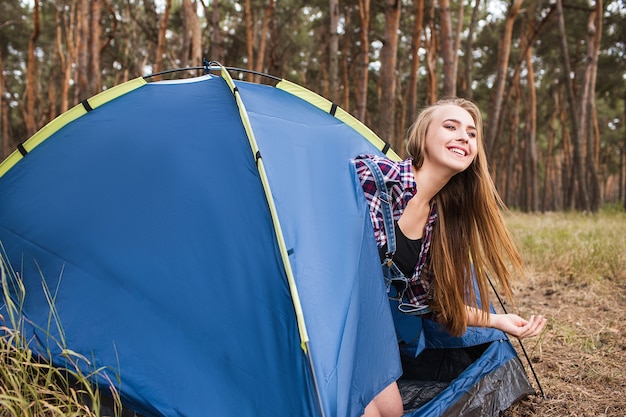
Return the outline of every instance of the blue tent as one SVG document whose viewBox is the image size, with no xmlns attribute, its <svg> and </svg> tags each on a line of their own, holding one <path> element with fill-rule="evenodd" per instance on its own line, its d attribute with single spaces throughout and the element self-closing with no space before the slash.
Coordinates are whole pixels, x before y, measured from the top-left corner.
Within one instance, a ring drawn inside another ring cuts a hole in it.
<svg viewBox="0 0 626 417">
<path fill-rule="evenodd" d="M 471 410 L 500 410 L 533 391 L 513 349 L 503 333 L 473 328 L 462 338 L 451 338 L 430 322 L 396 314 L 386 297 L 370 220 L 349 160 L 360 153 L 384 153 L 397 158 L 384 142 L 336 105 L 291 82 L 275 79 L 270 86 L 233 80 L 225 67 L 208 67 L 204 77 L 156 82 L 141 77 L 89 98 L 53 121 L 24 143 L 0 165 L 0 234 L 5 268 L 13 268 L 24 286 L 25 294 L 4 273 L 4 310 L 15 304 L 24 318 L 23 329 L 33 350 L 60 366 L 68 366 L 68 351 L 86 358 L 78 363 L 85 373 L 100 368 L 94 382 L 116 385 L 126 406 L 146 416 L 359 416 L 373 396 L 403 373 L 402 365 L 428 355 L 428 363 L 450 364 L 449 358 L 469 347 L 475 352 L 462 371 L 431 370 L 427 376 L 401 380 L 408 415 L 474 415 Z M 407 343 L 400 359 L 397 334 Z"/>
</svg>

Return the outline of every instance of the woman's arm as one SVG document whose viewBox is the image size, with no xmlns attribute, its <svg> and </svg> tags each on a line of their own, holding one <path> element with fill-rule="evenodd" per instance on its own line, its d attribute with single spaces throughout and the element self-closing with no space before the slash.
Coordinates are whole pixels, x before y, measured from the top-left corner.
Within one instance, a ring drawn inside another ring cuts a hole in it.
<svg viewBox="0 0 626 417">
<path fill-rule="evenodd" d="M 520 317 L 514 314 L 485 314 L 480 310 L 474 307 L 466 306 L 467 316 L 467 323 L 469 326 L 486 327 L 491 327 L 505 332 L 520 339 L 524 338 L 537 336 L 543 329 L 548 320 L 540 315 L 533 315 L 527 320 Z"/>
</svg>

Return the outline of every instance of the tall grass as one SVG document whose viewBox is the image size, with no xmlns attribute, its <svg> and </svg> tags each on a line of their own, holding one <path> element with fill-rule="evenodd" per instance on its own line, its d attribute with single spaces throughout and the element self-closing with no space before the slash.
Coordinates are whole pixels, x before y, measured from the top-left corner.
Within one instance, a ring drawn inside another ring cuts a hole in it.
<svg viewBox="0 0 626 417">
<path fill-rule="evenodd" d="M 69 365 L 64 369 L 51 365 L 51 354 L 46 358 L 35 354 L 30 348 L 24 332 L 26 318 L 22 313 L 22 307 L 26 294 L 25 290 L 20 279 L 6 262 L 0 252 L 0 268 L 2 292 L 0 296 L 1 313 L 0 318 L 0 417 L 100 417 L 101 392 L 99 386 L 90 382 L 97 373 L 107 378 L 102 369 L 95 369 L 87 374 L 82 371 L 80 365 L 89 364 L 88 359 L 66 348 L 63 340 L 56 341 L 61 349 L 63 360 Z M 113 397 L 115 415 L 119 416 L 121 412 L 121 402 L 117 392 L 111 383 L 109 395 Z M 54 306 L 50 305 L 51 317 L 55 316 Z M 50 320 L 60 326 L 58 322 Z"/>
<path fill-rule="evenodd" d="M 529 268 L 535 272 L 553 274 L 557 277 L 566 277 L 579 280 L 600 279 L 614 280 L 621 283 L 626 283 L 626 212 L 605 210 L 597 214 L 589 214 L 573 212 L 561 213 L 527 214 L 514 212 L 507 218 L 507 222 L 516 240 L 525 261 Z"/>
</svg>

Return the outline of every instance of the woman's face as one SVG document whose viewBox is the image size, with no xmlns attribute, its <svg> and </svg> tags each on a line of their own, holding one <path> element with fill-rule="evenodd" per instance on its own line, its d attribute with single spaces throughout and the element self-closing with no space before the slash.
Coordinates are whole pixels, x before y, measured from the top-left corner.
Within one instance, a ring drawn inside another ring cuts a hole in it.
<svg viewBox="0 0 626 417">
<path fill-rule="evenodd" d="M 427 130 L 425 140 L 424 166 L 429 166 L 435 169 L 443 170 L 451 176 L 463 171 L 469 167 L 477 155 L 477 137 L 478 133 L 472 117 L 469 112 L 458 106 L 452 104 L 440 105 L 433 111 L 430 123 Z"/>
</svg>

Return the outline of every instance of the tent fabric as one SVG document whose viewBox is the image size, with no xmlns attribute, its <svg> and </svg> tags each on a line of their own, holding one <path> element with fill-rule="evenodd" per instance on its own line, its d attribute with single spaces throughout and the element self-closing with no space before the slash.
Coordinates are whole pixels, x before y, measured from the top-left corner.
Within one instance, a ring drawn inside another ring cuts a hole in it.
<svg viewBox="0 0 626 417">
<path fill-rule="evenodd" d="M 26 293 L 20 304 L 20 289 L 5 281 L 4 286 L 24 316 L 23 329 L 34 351 L 60 366 L 68 366 L 67 351 L 86 358 L 77 362 L 85 373 L 102 368 L 95 381 L 101 384 L 114 383 L 127 406 L 146 416 L 360 416 L 367 402 L 402 373 L 393 314 L 385 294 L 371 223 L 350 160 L 360 153 L 396 154 L 363 125 L 325 99 L 284 80 L 273 86 L 231 80 L 221 67 L 221 74 L 163 82 L 130 81 L 92 98 L 51 122 L 0 164 L 0 240 L 6 261 L 22 279 Z M 491 339 L 496 353 L 469 376 L 459 391 L 452 385 L 425 406 L 438 411 L 449 407 L 474 387 L 489 369 L 497 369 L 515 354 L 503 355 L 506 339 L 480 332 L 469 344 Z M 425 348 L 445 342 L 427 328 L 407 326 Z M 6 313 L 11 304 L 6 301 L 0 314 Z"/>
</svg>

